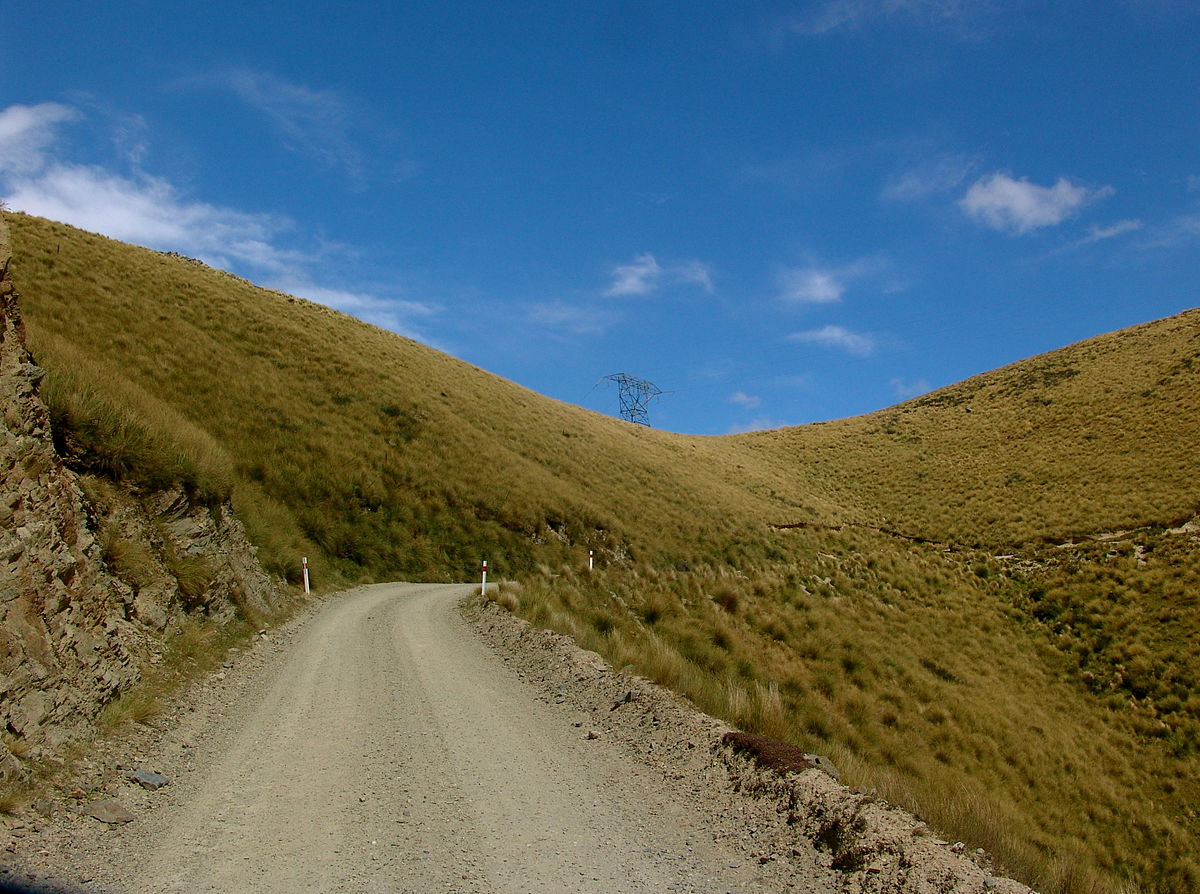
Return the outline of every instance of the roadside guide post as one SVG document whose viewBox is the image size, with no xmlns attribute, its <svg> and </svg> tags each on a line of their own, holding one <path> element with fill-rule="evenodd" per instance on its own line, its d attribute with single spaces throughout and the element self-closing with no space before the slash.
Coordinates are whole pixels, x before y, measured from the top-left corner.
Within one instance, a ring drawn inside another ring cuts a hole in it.
<svg viewBox="0 0 1200 894">
<path fill-rule="evenodd" d="M 308 561 L 307 557 L 303 557 L 302 560 L 303 585 L 305 594 L 310 594 L 310 583 Z"/>
<path fill-rule="evenodd" d="M 481 589 L 480 596 L 486 596 L 487 571 L 488 564 L 487 560 L 483 560 L 482 565 L 482 574 Z"/>
<path fill-rule="evenodd" d="M 594 567 L 594 550 L 589 549 L 588 558 L 588 567 L 589 571 L 592 571 Z"/>
</svg>

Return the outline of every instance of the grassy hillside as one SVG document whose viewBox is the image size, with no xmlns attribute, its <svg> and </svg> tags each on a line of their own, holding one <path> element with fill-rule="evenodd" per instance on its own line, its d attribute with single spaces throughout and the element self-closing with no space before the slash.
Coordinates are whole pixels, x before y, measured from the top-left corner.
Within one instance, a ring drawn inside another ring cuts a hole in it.
<svg viewBox="0 0 1200 894">
<path fill-rule="evenodd" d="M 533 567 L 533 556 L 556 561 L 591 547 L 618 555 L 631 548 L 684 555 L 743 538 L 766 512 L 770 501 L 743 491 L 718 445 L 637 427 L 549 400 L 445 355 L 315 304 L 264 290 L 200 264 L 125 245 L 23 215 L 10 215 L 32 351 L 45 363 L 55 407 L 77 415 L 64 427 L 92 440 L 76 446 L 84 464 L 172 471 L 190 464 L 165 455 L 157 465 L 146 456 L 120 459 L 132 429 L 152 413 L 153 441 L 175 440 L 192 458 L 187 475 L 202 489 L 230 489 L 280 571 L 304 551 L 324 556 L 345 575 L 467 577 L 485 555 L 502 571 Z"/>
<path fill-rule="evenodd" d="M 144 488 L 179 481 L 200 501 L 231 497 L 272 570 L 293 576 L 304 553 L 325 582 L 392 578 L 469 579 L 484 556 L 510 580 L 502 597 L 517 610 L 689 694 L 704 707 L 743 725 L 833 755 L 850 782 L 906 804 L 953 836 L 995 850 L 1008 868 L 1050 892 L 1200 889 L 1196 804 L 1200 802 L 1200 533 L 1171 530 L 1200 506 L 1200 457 L 1195 450 L 1200 314 L 1195 311 L 1044 355 L 868 416 L 788 430 L 718 438 L 687 437 L 644 429 L 544 398 L 471 366 L 314 304 L 258 288 L 194 262 L 128 246 L 25 215 L 10 215 L 16 276 L 35 356 L 49 370 L 45 386 L 63 449 L 79 469 Z M 601 568 L 585 573 L 586 549 L 597 549 Z"/>
<path fill-rule="evenodd" d="M 1024 544 L 1055 542 L 1084 534 L 1182 522 L 1200 511 L 1195 444 L 1200 405 L 1200 309 L 1100 337 L 1012 365 L 871 415 L 795 429 L 749 434 L 733 439 L 757 456 L 767 456 L 780 479 L 796 478 L 792 491 L 804 495 L 814 474 L 825 484 L 829 496 L 852 514 L 846 518 L 948 543 L 1001 549 Z M 805 521 L 803 513 L 792 512 L 789 520 Z"/>
</svg>

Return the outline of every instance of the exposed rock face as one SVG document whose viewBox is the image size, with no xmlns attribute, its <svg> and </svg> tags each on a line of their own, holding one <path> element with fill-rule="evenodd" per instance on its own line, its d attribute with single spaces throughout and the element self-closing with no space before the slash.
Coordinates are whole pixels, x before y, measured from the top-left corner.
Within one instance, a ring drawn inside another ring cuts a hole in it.
<svg viewBox="0 0 1200 894">
<path fill-rule="evenodd" d="M 0 215 L 0 599 L 0 743 L 0 781 L 24 772 L 14 754 L 33 755 L 85 733 L 102 706 L 139 677 L 143 658 L 160 647 L 162 633 L 187 612 L 226 621 L 238 610 L 248 614 L 266 613 L 275 607 L 279 591 L 258 563 L 241 526 L 228 506 L 192 506 L 180 491 L 135 495 L 114 485 L 107 488 L 103 519 L 108 556 L 97 534 L 100 512 L 87 500 L 76 475 L 63 464 L 53 445 L 47 409 L 37 390 L 43 373 L 27 351 L 16 289 L 9 275 L 10 248 L 7 227 Z M 132 583 L 112 556 L 112 546 L 139 550 L 141 573 Z"/>
<path fill-rule="evenodd" d="M 76 735 L 107 698 L 138 675 L 137 630 L 125 619 L 128 590 L 106 573 L 75 475 L 63 467 L 52 443 L 47 410 L 37 393 L 42 374 L 28 353 L 15 289 L 8 275 L 9 249 L 7 229 L 0 219 L 0 443 L 0 649 L 0 722 L 9 745 L 25 740 L 19 750 Z M 19 769 L 7 749 L 0 749 L 0 775 L 9 776 Z"/>
<path fill-rule="evenodd" d="M 272 613 L 277 608 L 279 590 L 259 563 L 240 522 L 227 504 L 212 506 L 191 503 L 179 488 L 136 496 L 123 489 L 107 488 L 108 493 L 93 505 L 111 552 L 131 544 L 141 553 L 135 574 L 124 574 L 120 562 L 111 563 L 117 576 L 132 588 L 131 616 L 137 621 L 157 632 L 166 629 L 172 621 L 186 614 L 227 623 L 238 611 L 251 618 Z"/>
</svg>

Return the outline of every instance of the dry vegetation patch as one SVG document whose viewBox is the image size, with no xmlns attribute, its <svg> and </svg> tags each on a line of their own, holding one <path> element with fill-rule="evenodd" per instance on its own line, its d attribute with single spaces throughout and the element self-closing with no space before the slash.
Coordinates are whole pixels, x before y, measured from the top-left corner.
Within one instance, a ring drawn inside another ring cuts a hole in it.
<svg viewBox="0 0 1200 894">
<path fill-rule="evenodd" d="M 774 738 L 740 731 L 731 731 L 722 736 L 722 743 L 737 751 L 745 753 L 752 757 L 759 766 L 782 774 L 802 772 L 809 769 L 823 769 L 817 755 L 813 755 L 794 745 Z"/>
</svg>

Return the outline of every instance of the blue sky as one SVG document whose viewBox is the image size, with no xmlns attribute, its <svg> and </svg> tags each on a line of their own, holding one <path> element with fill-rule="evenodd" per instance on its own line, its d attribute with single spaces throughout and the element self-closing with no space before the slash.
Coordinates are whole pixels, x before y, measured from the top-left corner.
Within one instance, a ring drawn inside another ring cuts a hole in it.
<svg viewBox="0 0 1200 894">
<path fill-rule="evenodd" d="M 0 75 L 0 194 L 8 205 L 132 242 L 201 258 L 259 283 L 317 300 L 426 343 L 552 397 L 616 415 L 617 392 L 600 378 L 618 371 L 648 379 L 667 393 L 649 408 L 653 426 L 705 435 L 802 423 L 863 413 L 1034 354 L 1200 304 L 1200 6 L 1183 0 L 818 0 L 814 2 L 370 3 L 7 2 L 5 20 L 6 65 Z"/>
</svg>

